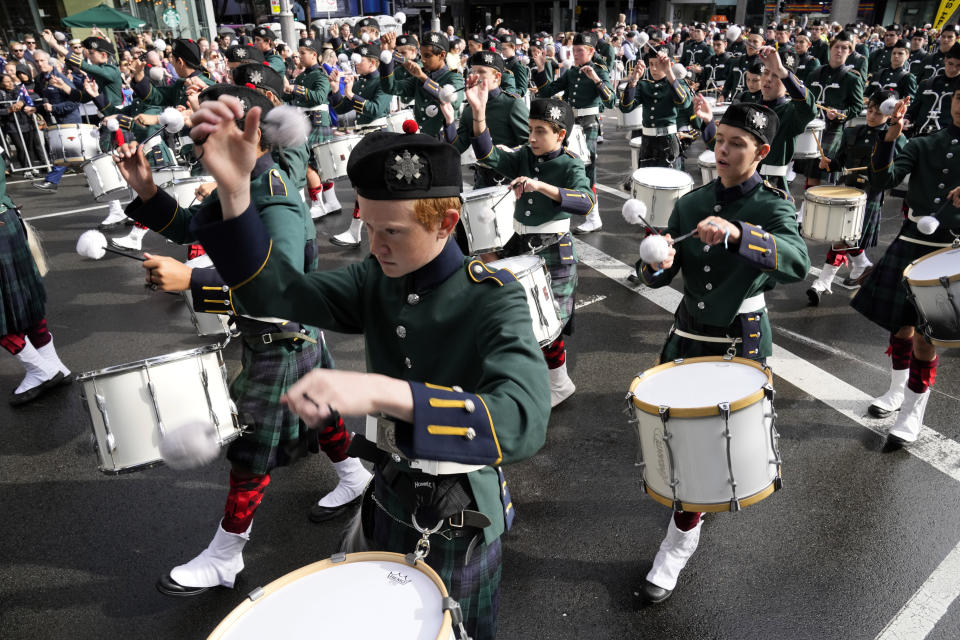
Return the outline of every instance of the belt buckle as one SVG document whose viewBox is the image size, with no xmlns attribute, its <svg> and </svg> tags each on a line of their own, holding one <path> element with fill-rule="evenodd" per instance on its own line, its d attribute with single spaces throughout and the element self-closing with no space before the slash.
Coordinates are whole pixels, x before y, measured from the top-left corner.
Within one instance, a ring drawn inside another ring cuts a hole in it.
<svg viewBox="0 0 960 640">
<path fill-rule="evenodd" d="M 261 334 L 261 342 L 264 344 L 270 344 L 273 342 L 273 338 L 272 334 L 268 333 L 264 334 Z"/>
<path fill-rule="evenodd" d="M 454 520 L 456 514 L 448 519 L 450 526 L 457 529 L 462 529 L 464 526 L 464 513 L 462 510 L 458 515 L 460 516 L 460 520 L 458 525 Z"/>
</svg>

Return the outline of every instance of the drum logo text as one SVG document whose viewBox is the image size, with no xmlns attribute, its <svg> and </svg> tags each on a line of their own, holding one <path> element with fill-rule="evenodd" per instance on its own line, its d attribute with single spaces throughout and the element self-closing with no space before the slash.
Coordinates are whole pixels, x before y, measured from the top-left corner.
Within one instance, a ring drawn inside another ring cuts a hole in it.
<svg viewBox="0 0 960 640">
<path fill-rule="evenodd" d="M 398 586 L 402 586 L 408 584 L 412 581 L 409 577 L 399 572 L 389 572 L 387 578 L 388 582 Z"/>
</svg>

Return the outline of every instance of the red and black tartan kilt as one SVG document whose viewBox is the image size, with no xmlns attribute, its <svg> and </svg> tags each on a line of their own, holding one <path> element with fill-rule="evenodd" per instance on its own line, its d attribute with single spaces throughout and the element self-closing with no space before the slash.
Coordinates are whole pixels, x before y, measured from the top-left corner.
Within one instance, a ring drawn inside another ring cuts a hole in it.
<svg viewBox="0 0 960 640">
<path fill-rule="evenodd" d="M 865 317 L 892 333 L 899 331 L 903 326 L 917 326 L 918 316 L 915 308 L 908 298 L 908 290 L 903 280 L 904 269 L 913 261 L 939 248 L 907 242 L 898 235 L 889 247 L 851 301 L 851 306 Z M 915 230 L 915 225 L 909 224 Z"/>
<path fill-rule="evenodd" d="M 5 209 L 0 214 L 0 336 L 14 333 L 19 334 L 25 332 L 45 317 L 46 291 L 29 248 L 25 232 L 16 211 L 12 209 Z M 0 209 L 4 209 L 5 205 L 0 204 Z"/>
</svg>

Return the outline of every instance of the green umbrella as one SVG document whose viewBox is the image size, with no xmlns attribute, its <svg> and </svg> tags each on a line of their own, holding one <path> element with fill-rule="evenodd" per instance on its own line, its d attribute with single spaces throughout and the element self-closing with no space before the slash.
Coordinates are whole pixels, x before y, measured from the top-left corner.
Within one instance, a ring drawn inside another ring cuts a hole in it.
<svg viewBox="0 0 960 640">
<path fill-rule="evenodd" d="M 94 27 L 118 29 L 127 29 L 138 28 L 144 25 L 145 21 L 134 17 L 105 4 L 101 4 L 63 19 L 63 23 L 69 27 L 90 28 Z"/>
</svg>

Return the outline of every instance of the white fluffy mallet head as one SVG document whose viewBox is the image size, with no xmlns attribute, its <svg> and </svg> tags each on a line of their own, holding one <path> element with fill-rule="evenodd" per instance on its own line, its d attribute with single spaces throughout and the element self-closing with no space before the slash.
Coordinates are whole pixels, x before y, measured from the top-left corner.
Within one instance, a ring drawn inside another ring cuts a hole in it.
<svg viewBox="0 0 960 640">
<path fill-rule="evenodd" d="M 77 242 L 76 249 L 77 253 L 82 256 L 96 260 L 103 258 L 106 252 L 107 240 L 101 232 L 94 230 L 88 230 L 80 235 Z"/>
<path fill-rule="evenodd" d="M 337 56 L 338 62 L 342 63 L 349 62 L 349 56 L 346 55 L 348 54 L 342 53 Z"/>
<path fill-rule="evenodd" d="M 160 52 L 164 52 L 166 48 L 166 44 L 164 40 L 158 38 L 153 40 L 153 47 Z"/>
<path fill-rule="evenodd" d="M 925 235 L 931 235 L 938 229 L 940 222 L 935 216 L 922 216 L 917 222 L 917 226 L 920 232 Z"/>
<path fill-rule="evenodd" d="M 173 469 L 180 470 L 197 468 L 208 464 L 216 459 L 220 450 L 220 445 L 214 425 L 209 422 L 196 421 L 187 423 L 173 430 L 166 433 L 159 443 L 159 451 L 164 462 Z"/>
<path fill-rule="evenodd" d="M 361 34 L 361 42 L 366 43 L 370 42 L 371 38 L 370 34 L 366 32 L 365 32 Z"/>
<path fill-rule="evenodd" d="M 649 35 L 646 31 L 641 31 L 638 35 L 636 39 L 636 43 L 638 47 L 642 47 L 646 45 L 649 41 Z"/>
<path fill-rule="evenodd" d="M 119 122 L 117 118 L 108 118 L 106 121 L 106 128 L 112 132 L 116 132 L 119 128 Z"/>
<path fill-rule="evenodd" d="M 161 82 L 164 77 L 164 68 L 157 66 L 151 66 L 149 70 L 149 76 L 151 80 L 155 82 Z"/>
<path fill-rule="evenodd" d="M 631 198 L 625 201 L 622 210 L 623 217 L 629 224 L 636 225 L 643 225 L 644 222 L 642 218 L 646 215 L 647 209 L 644 202 Z"/>
<path fill-rule="evenodd" d="M 684 65 L 678 62 L 673 65 L 673 73 L 676 78 L 681 80 L 685 78 L 687 74 L 687 70 Z"/>
<path fill-rule="evenodd" d="M 362 57 L 361 55 L 357 53 L 353 53 L 350 58 L 352 63 L 354 64 L 358 64 L 362 61 Z"/>
<path fill-rule="evenodd" d="M 279 147 L 288 148 L 295 147 L 305 144 L 310 131 L 310 124 L 305 114 L 295 107 L 287 105 L 281 105 L 271 109 L 261 121 L 260 127 L 264 140 L 272 147 Z"/>
<path fill-rule="evenodd" d="M 394 18 L 397 23 L 402 25 L 406 23 L 407 17 L 405 13 L 401 12 L 397 12 L 394 16 Z"/>
<path fill-rule="evenodd" d="M 739 26 L 735 25 L 731 25 L 727 30 L 726 35 L 726 39 L 731 42 L 733 42 L 739 39 L 742 32 Z"/>
<path fill-rule="evenodd" d="M 665 238 L 660 235 L 650 235 L 641 242 L 639 250 L 641 260 L 645 263 L 651 265 L 657 265 L 666 260 L 670 246 Z"/>
<path fill-rule="evenodd" d="M 382 50 L 379 57 L 382 63 L 387 64 L 393 59 L 393 50 Z"/>
<path fill-rule="evenodd" d="M 185 124 L 183 115 L 180 111 L 173 107 L 168 107 L 163 110 L 158 119 L 160 124 L 170 133 L 176 133 L 183 129 Z"/>
<path fill-rule="evenodd" d="M 896 108 L 897 103 L 897 99 L 892 96 L 888 98 L 880 105 L 879 110 L 884 116 L 892 116 Z"/>
<path fill-rule="evenodd" d="M 439 99 L 445 103 L 450 103 L 454 102 L 457 91 L 457 89 L 451 85 L 447 84 L 442 87 L 438 93 Z"/>
</svg>

